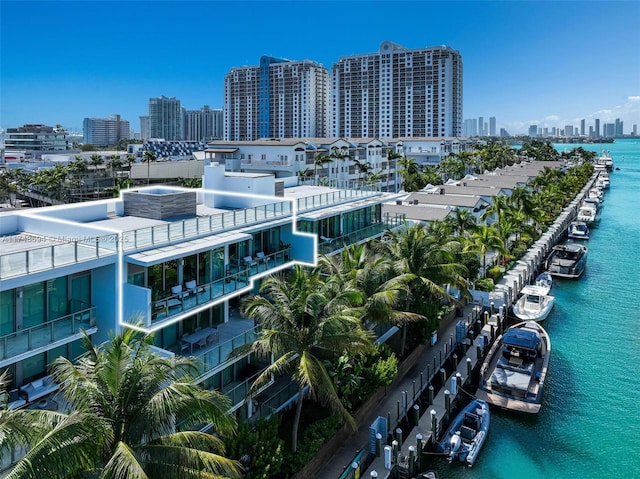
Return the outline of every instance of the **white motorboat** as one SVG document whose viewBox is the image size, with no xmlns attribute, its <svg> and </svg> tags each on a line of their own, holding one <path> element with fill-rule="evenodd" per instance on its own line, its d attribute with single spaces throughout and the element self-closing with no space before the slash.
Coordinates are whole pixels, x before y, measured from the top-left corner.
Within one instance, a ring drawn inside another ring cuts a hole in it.
<svg viewBox="0 0 640 479">
<path fill-rule="evenodd" d="M 513 411 L 528 413 L 539 413 L 542 403 L 542 396 L 551 350 L 551 342 L 548 334 L 540 324 L 534 321 L 526 321 L 515 325 L 510 328 L 494 342 L 480 370 L 480 385 L 476 393 L 476 398 L 483 400 L 494 406 Z"/>
<path fill-rule="evenodd" d="M 579 209 L 576 217 L 576 221 L 585 223 L 589 226 L 593 226 L 598 221 L 600 217 L 598 209 L 596 206 L 590 203 L 583 203 Z"/>
<path fill-rule="evenodd" d="M 607 171 L 612 171 L 613 169 L 613 160 L 608 151 L 603 151 L 599 157 L 596 162 L 597 165 L 601 165 L 604 166 Z"/>
<path fill-rule="evenodd" d="M 587 223 L 580 221 L 574 221 L 569 224 L 567 232 L 569 239 L 580 240 L 588 240 L 590 233 Z"/>
<path fill-rule="evenodd" d="M 513 307 L 513 312 L 515 316 L 524 321 L 532 320 L 533 321 L 542 321 L 546 319 L 554 306 L 555 298 L 547 293 L 546 289 L 533 285 L 528 285 L 521 289 L 521 296 L 516 302 Z"/>
</svg>

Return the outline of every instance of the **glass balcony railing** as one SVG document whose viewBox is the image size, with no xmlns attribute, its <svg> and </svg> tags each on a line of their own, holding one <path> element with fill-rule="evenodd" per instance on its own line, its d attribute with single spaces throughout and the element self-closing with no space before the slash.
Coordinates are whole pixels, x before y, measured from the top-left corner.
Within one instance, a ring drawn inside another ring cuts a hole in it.
<svg viewBox="0 0 640 479">
<path fill-rule="evenodd" d="M 371 188 L 366 188 L 353 189 L 343 189 L 297 199 L 297 208 L 298 212 L 340 203 L 355 199 L 360 199 L 368 197 L 378 196 L 381 193 Z"/>
<path fill-rule="evenodd" d="M 249 285 L 250 277 L 277 267 L 287 262 L 290 256 L 290 247 L 259 259 L 255 259 L 250 262 L 242 262 L 236 265 L 231 269 L 239 271 L 228 275 L 224 278 L 205 284 L 197 285 L 192 289 L 169 295 L 153 302 L 152 315 L 152 323 L 168 319 L 210 302 L 221 298 L 226 295 L 231 294 Z"/>
<path fill-rule="evenodd" d="M 0 337 L 0 360 L 4 360 L 23 353 L 45 346 L 54 342 L 63 340 L 79 333 L 82 329 L 86 330 L 96 326 L 96 307 L 91 307 L 48 322 L 5 335 Z"/>
<path fill-rule="evenodd" d="M 376 236 L 384 233 L 386 230 L 395 228 L 401 225 L 402 221 L 399 219 L 391 219 L 393 220 L 373 224 L 366 227 L 341 236 L 336 238 L 326 238 L 319 243 L 318 248 L 318 253 L 328 255 L 345 247 Z"/>
<path fill-rule="evenodd" d="M 292 206 L 290 202 L 285 201 L 272 203 L 251 208 L 234 210 L 214 215 L 197 217 L 155 226 L 128 231 L 123 233 L 123 251 L 129 251 L 179 240 L 209 233 L 219 232 L 227 229 L 244 226 L 251 224 L 289 215 L 292 213 Z"/>
<path fill-rule="evenodd" d="M 105 236 L 89 237 L 85 239 L 66 242 L 0 255 L 0 279 L 4 279 L 45 270 L 57 267 L 95 259 L 106 256 L 117 254 L 117 242 L 114 234 Z M 39 240 L 46 242 L 49 238 L 43 237 L 33 237 L 34 241 Z"/>
<path fill-rule="evenodd" d="M 253 343 L 258 337 L 258 336 L 261 327 L 257 326 L 230 339 L 200 353 L 196 353 L 193 355 L 201 360 L 201 374 L 203 375 L 213 368 L 218 366 L 226 361 L 234 350 L 243 346 Z"/>
</svg>

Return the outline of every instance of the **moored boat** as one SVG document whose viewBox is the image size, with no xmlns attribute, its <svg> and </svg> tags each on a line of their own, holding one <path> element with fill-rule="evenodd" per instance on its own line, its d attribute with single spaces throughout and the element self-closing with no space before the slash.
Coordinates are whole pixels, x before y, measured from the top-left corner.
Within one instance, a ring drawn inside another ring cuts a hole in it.
<svg viewBox="0 0 640 479">
<path fill-rule="evenodd" d="M 540 288 L 544 291 L 544 294 L 549 294 L 553 284 L 553 280 L 551 275 L 547 271 L 543 271 L 535 278 L 534 285 Z"/>
<path fill-rule="evenodd" d="M 554 246 L 551 253 L 547 259 L 546 264 L 547 271 L 553 276 L 572 278 L 579 278 L 583 273 L 586 268 L 588 249 L 585 245 L 574 243 L 566 243 Z"/>
<path fill-rule="evenodd" d="M 581 221 L 574 221 L 569 224 L 567 232 L 569 239 L 580 240 L 588 240 L 590 233 L 588 226 L 585 222 Z"/>
<path fill-rule="evenodd" d="M 530 320 L 535 321 L 542 321 L 547 318 L 555 303 L 555 298 L 549 295 L 545 289 L 534 285 L 528 285 L 521 289 L 521 296 L 516 302 L 513 307 L 513 312 L 515 316 L 524 321 Z"/>
<path fill-rule="evenodd" d="M 590 203 L 585 203 L 583 202 L 578 211 L 576 218 L 577 221 L 586 223 L 588 227 L 595 224 L 599 219 L 599 215 L 598 208 L 594 205 Z"/>
<path fill-rule="evenodd" d="M 489 406 L 484 400 L 474 399 L 468 405 L 463 408 L 453 420 L 436 446 L 437 451 L 448 455 L 449 462 L 458 461 L 463 462 L 470 467 L 475 463 L 479 452 L 486 439 L 490 422 Z"/>
<path fill-rule="evenodd" d="M 532 321 L 526 321 L 515 325 L 510 328 L 494 342 L 480 370 L 480 384 L 476 394 L 477 398 L 497 407 L 512 411 L 535 414 L 540 411 L 544 386 L 551 350 L 551 342 L 548 334 L 539 323 Z"/>
</svg>

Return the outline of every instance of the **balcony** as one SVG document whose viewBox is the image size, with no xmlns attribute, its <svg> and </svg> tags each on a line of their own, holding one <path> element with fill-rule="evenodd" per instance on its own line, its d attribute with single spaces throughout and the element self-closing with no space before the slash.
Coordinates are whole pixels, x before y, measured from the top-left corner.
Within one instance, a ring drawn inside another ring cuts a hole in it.
<svg viewBox="0 0 640 479">
<path fill-rule="evenodd" d="M 326 193 L 299 198 L 297 200 L 297 211 L 300 212 L 317 208 L 335 205 L 357 199 L 361 199 L 376 196 L 380 194 L 379 191 L 363 189 L 351 189 L 330 191 Z"/>
<path fill-rule="evenodd" d="M 0 279 L 4 279 L 28 274 L 58 267 L 82 262 L 116 254 L 117 252 L 115 239 L 114 235 L 91 237 L 80 240 L 65 242 L 46 237 L 27 234 L 20 234 L 13 236 L 6 237 L 9 246 L 3 244 L 3 250 L 12 249 L 11 243 L 15 243 L 22 251 L 10 252 L 0 255 Z M 49 245 L 35 248 L 28 248 L 29 245 L 34 246 L 40 243 L 54 243 Z"/>
<path fill-rule="evenodd" d="M 224 278 L 205 284 L 195 285 L 191 288 L 184 289 L 178 293 L 168 295 L 157 300 L 153 301 L 151 317 L 152 325 L 164 320 L 170 319 L 216 300 L 220 300 L 224 297 L 230 295 L 249 286 L 251 277 L 267 272 L 288 262 L 291 254 L 289 247 L 269 255 L 265 255 L 260 258 L 243 260 L 234 265 L 229 265 L 227 274 Z"/>
<path fill-rule="evenodd" d="M 197 381 L 200 381 L 211 375 L 212 370 L 223 364 L 231 357 L 231 353 L 236 349 L 252 343 L 257 339 L 260 331 L 260 327 L 255 325 L 253 320 L 244 319 L 240 320 L 232 320 L 226 323 L 220 324 L 217 327 L 219 335 L 219 343 L 214 345 L 205 347 L 192 355 L 200 360 L 201 374 Z"/>
<path fill-rule="evenodd" d="M 337 252 L 348 246 L 382 235 L 386 231 L 400 226 L 403 223 L 397 219 L 373 224 L 363 228 L 335 238 L 320 237 L 321 242 L 318 246 L 318 254 L 323 255 L 329 255 Z"/>
<path fill-rule="evenodd" d="M 70 342 L 79 338 L 81 330 L 89 330 L 96 327 L 96 307 L 88 308 L 42 324 L 5 335 L 0 338 L 0 367 L 4 361 L 40 348 L 45 348 L 50 345 L 61 341 Z"/>
</svg>

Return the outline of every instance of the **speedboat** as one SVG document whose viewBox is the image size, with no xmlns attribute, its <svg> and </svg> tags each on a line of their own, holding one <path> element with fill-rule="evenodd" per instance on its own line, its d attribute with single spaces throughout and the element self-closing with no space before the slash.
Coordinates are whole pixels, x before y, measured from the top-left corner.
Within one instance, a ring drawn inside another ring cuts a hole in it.
<svg viewBox="0 0 640 479">
<path fill-rule="evenodd" d="M 538 275 L 535 280 L 534 285 L 542 289 L 545 295 L 548 295 L 551 289 L 553 284 L 553 280 L 551 275 L 546 271 L 544 271 Z"/>
<path fill-rule="evenodd" d="M 577 214 L 576 219 L 577 221 L 586 223 L 589 226 L 594 225 L 599 219 L 599 213 L 597 207 L 591 204 L 587 203 L 583 203 L 580 207 Z"/>
<path fill-rule="evenodd" d="M 545 289 L 534 285 L 527 285 L 521 289 L 521 296 L 513 306 L 513 312 L 515 316 L 524 321 L 530 320 L 537 321 L 544 321 L 548 316 L 555 303 L 555 298 L 549 295 Z"/>
<path fill-rule="evenodd" d="M 586 246 L 576 243 L 566 243 L 554 246 L 551 253 L 547 259 L 546 266 L 547 271 L 553 276 L 572 278 L 579 278 L 583 273 L 586 268 L 588 249 Z"/>
<path fill-rule="evenodd" d="M 494 342 L 480 370 L 480 384 L 475 396 L 491 405 L 507 410 L 525 413 L 535 414 L 539 412 L 542 404 L 542 397 L 551 349 L 551 342 L 548 334 L 540 324 L 534 321 L 526 321 L 515 325 L 510 328 Z"/>
<path fill-rule="evenodd" d="M 588 227 L 586 223 L 582 221 L 574 221 L 569 224 L 568 230 L 568 238 L 576 240 L 588 240 L 590 232 Z"/>
<path fill-rule="evenodd" d="M 489 406 L 484 400 L 474 399 L 467 406 L 462 409 L 458 415 L 454 418 L 439 442 L 436 446 L 437 451 L 448 455 L 448 459 L 450 463 L 456 460 L 465 463 L 470 467 L 475 463 L 479 452 L 487 437 L 490 420 Z"/>
</svg>

